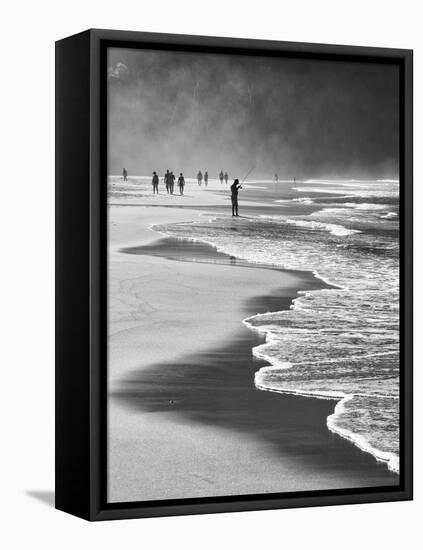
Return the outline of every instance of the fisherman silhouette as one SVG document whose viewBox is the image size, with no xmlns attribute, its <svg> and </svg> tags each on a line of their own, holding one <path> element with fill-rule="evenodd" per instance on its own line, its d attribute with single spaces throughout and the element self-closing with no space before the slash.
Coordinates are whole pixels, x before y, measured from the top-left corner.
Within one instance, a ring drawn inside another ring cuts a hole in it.
<svg viewBox="0 0 423 550">
<path fill-rule="evenodd" d="M 156 172 L 154 170 L 152 180 L 153 190 L 153 194 L 157 193 L 158 194 L 159 194 L 158 187 L 159 182 L 159 178 Z"/>
<path fill-rule="evenodd" d="M 239 179 L 235 179 L 233 184 L 230 186 L 231 192 L 232 212 L 232 216 L 239 216 L 238 211 L 238 193 L 239 189 L 242 189 L 242 187 L 239 183 Z"/>
<path fill-rule="evenodd" d="M 274 179 L 275 179 L 275 183 L 278 183 L 278 174 L 275 174 Z"/>
<path fill-rule="evenodd" d="M 209 172 L 205 171 L 204 176 L 204 181 L 206 188 L 208 185 L 208 173 Z"/>
<path fill-rule="evenodd" d="M 198 184 L 200 187 L 202 183 L 202 179 L 203 177 L 201 171 L 199 171 L 197 175 Z"/>
<path fill-rule="evenodd" d="M 222 170 L 219 175 L 220 182 L 222 185 L 223 181 L 224 175 Z"/>
<path fill-rule="evenodd" d="M 180 192 L 180 195 L 183 195 L 184 190 L 185 180 L 183 174 L 184 173 L 180 173 L 180 175 L 178 179 L 178 184 Z"/>
<path fill-rule="evenodd" d="M 122 171 L 123 176 L 123 180 L 126 182 L 127 181 L 127 177 L 128 173 L 126 169 L 127 168 L 123 168 L 123 173 Z"/>
<path fill-rule="evenodd" d="M 228 174 L 226 171 L 224 175 L 225 182 L 227 185 L 228 181 Z"/>
</svg>

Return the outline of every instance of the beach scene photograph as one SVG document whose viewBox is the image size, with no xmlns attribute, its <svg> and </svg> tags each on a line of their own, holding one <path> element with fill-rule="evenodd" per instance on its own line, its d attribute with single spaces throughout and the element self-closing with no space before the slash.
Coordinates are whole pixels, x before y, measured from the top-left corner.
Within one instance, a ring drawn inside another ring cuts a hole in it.
<svg viewBox="0 0 423 550">
<path fill-rule="evenodd" d="M 291 493 L 313 491 L 398 487 L 400 483 L 399 235 L 399 195 L 400 77 L 398 65 L 372 62 L 109 47 L 107 54 L 107 185 L 107 502 L 113 503 Z"/>
</svg>

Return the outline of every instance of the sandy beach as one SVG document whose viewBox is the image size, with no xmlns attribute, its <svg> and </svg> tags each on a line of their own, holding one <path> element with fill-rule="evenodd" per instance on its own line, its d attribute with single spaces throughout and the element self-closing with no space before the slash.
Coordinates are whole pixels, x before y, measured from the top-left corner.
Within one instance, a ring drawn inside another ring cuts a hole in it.
<svg viewBox="0 0 423 550">
<path fill-rule="evenodd" d="M 264 341 L 261 336 L 244 325 L 241 321 L 252 314 L 287 309 L 299 290 L 321 288 L 323 283 L 310 273 L 251 267 L 230 261 L 206 245 L 199 247 L 169 239 L 151 229 L 152 225 L 197 220 L 200 215 L 229 207 L 228 198 L 217 185 L 205 191 L 190 183 L 184 197 L 151 196 L 135 191 L 132 198 L 120 200 L 117 192 L 111 194 L 109 210 L 109 354 L 108 377 L 109 405 L 108 502 L 196 497 L 377 486 L 397 484 L 399 478 L 372 457 L 327 429 L 326 419 L 333 411 L 336 401 L 277 394 L 257 390 L 254 385 L 254 373 L 267 363 L 253 358 L 251 348 Z M 259 205 L 250 199 L 249 208 Z"/>
</svg>

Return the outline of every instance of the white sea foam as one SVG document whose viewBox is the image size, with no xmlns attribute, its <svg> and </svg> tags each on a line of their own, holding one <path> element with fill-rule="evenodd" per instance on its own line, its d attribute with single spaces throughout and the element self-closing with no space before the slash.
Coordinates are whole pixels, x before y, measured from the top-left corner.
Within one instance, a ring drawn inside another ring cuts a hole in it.
<svg viewBox="0 0 423 550">
<path fill-rule="evenodd" d="M 242 185 L 249 189 L 259 189 L 261 190 L 265 189 L 265 188 L 261 186 L 255 185 L 252 183 L 244 182 Z"/>
<path fill-rule="evenodd" d="M 303 182 L 304 184 L 313 183 L 327 185 L 348 185 L 352 183 L 358 183 L 361 181 L 359 180 L 350 179 L 346 180 L 342 180 L 336 179 L 337 180 L 321 179 L 308 179 Z"/>
<path fill-rule="evenodd" d="M 271 220 L 283 222 L 283 223 L 293 225 L 302 228 L 320 231 L 325 231 L 333 235 L 342 237 L 361 232 L 359 231 L 361 230 L 348 228 L 340 224 L 336 224 L 322 221 L 313 220 L 309 219 L 313 217 L 318 217 L 326 214 L 330 214 L 336 212 L 338 215 L 347 209 L 333 208 L 326 208 L 312 213 L 307 216 L 308 219 L 294 218 L 287 218 L 281 215 L 275 215 L 263 214 L 258 217 L 264 220 Z"/>
<path fill-rule="evenodd" d="M 313 204 L 314 200 L 309 197 L 299 197 L 301 198 L 285 199 L 279 199 L 274 201 L 274 202 L 279 203 L 296 203 L 309 204 Z"/>
<path fill-rule="evenodd" d="M 345 236 L 350 235 L 354 233 L 358 233 L 360 231 L 356 230 L 348 229 L 340 225 L 329 223 L 323 223 L 315 221 L 300 220 L 292 219 L 287 219 L 286 223 L 295 225 L 299 227 L 303 227 L 309 229 L 328 231 L 330 233 L 334 235 L 341 236 Z"/>
<path fill-rule="evenodd" d="M 340 419 L 346 413 L 345 405 L 354 399 L 355 395 L 347 395 L 339 401 L 335 407 L 333 414 L 327 417 L 327 426 L 332 432 L 336 433 L 344 438 L 349 440 L 365 452 L 370 453 L 379 461 L 387 463 L 389 469 L 393 472 L 398 474 L 400 469 L 399 456 L 391 452 L 384 452 L 370 444 L 367 438 L 354 432 L 344 427 L 340 426 Z"/>
<path fill-rule="evenodd" d="M 309 181 L 307 186 L 299 186 L 292 188 L 295 190 L 304 193 L 311 193 L 326 194 L 338 196 L 342 196 L 346 198 L 359 197 L 364 198 L 368 198 L 372 197 L 377 198 L 383 197 L 388 198 L 397 198 L 398 196 L 399 190 L 397 182 L 383 182 L 379 181 L 371 182 L 324 182 L 327 184 L 323 186 L 320 185 L 322 182 L 315 182 Z M 312 183 L 318 183 L 319 185 L 310 187 Z"/>
<path fill-rule="evenodd" d="M 348 195 L 345 195 L 345 190 L 337 190 L 329 189 L 322 187 L 310 187 L 308 186 L 304 187 L 300 187 L 296 186 L 298 187 L 293 187 L 292 189 L 299 192 L 304 192 L 319 193 L 326 194 L 331 193 L 342 194 L 348 197 Z"/>
<path fill-rule="evenodd" d="M 398 214 L 394 212 L 388 212 L 387 214 L 383 215 L 381 215 L 381 218 L 390 219 L 398 217 Z"/>
<path fill-rule="evenodd" d="M 352 203 L 346 202 L 348 203 L 342 203 L 342 206 L 350 208 L 353 208 L 357 210 L 383 210 L 387 208 L 388 208 L 388 206 L 383 204 L 371 203 Z"/>
</svg>

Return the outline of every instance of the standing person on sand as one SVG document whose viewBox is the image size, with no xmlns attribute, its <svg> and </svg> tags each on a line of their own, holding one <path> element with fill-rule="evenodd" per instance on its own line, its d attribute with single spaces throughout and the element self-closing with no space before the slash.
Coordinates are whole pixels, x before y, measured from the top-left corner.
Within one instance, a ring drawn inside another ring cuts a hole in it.
<svg viewBox="0 0 423 550">
<path fill-rule="evenodd" d="M 125 182 L 127 181 L 127 173 L 128 175 L 126 168 L 123 168 L 123 173 L 122 171 L 124 183 Z"/>
<path fill-rule="evenodd" d="M 239 189 L 242 189 L 242 187 L 239 183 L 239 179 L 235 179 L 233 184 L 230 186 L 231 192 L 232 212 L 232 216 L 239 216 L 238 211 L 238 193 Z"/>
<path fill-rule="evenodd" d="M 169 194 L 170 176 L 170 174 L 169 169 L 167 169 L 163 179 L 166 189 L 167 193 Z"/>
<path fill-rule="evenodd" d="M 224 175 L 222 170 L 219 175 L 220 182 L 222 185 L 223 181 Z"/>
<path fill-rule="evenodd" d="M 204 176 L 204 181 L 206 188 L 208 185 L 208 173 L 209 172 L 205 171 Z"/>
<path fill-rule="evenodd" d="M 153 191 L 153 194 L 157 193 L 158 195 L 159 193 L 158 188 L 159 182 L 159 178 L 156 172 L 154 170 L 152 180 Z"/>
<path fill-rule="evenodd" d="M 275 174 L 274 178 L 276 185 L 278 182 L 278 174 Z"/>
<path fill-rule="evenodd" d="M 226 171 L 224 175 L 225 182 L 227 185 L 228 181 L 228 174 Z"/>
<path fill-rule="evenodd" d="M 170 194 L 173 194 L 174 192 L 175 174 L 174 176 L 173 171 L 171 171 L 169 176 L 170 180 L 169 186 L 170 190 Z"/>
<path fill-rule="evenodd" d="M 180 173 L 180 175 L 178 179 L 178 183 L 180 194 L 181 195 L 183 195 L 184 190 L 185 180 L 183 174 L 184 173 Z"/>
<path fill-rule="evenodd" d="M 199 171 L 197 175 L 198 184 L 201 188 L 202 180 L 203 177 L 201 171 Z"/>
</svg>

